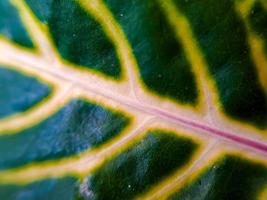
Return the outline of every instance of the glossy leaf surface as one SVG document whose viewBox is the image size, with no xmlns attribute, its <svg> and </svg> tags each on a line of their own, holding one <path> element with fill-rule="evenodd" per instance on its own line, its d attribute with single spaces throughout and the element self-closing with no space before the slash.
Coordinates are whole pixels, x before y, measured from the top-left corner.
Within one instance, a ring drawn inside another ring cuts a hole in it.
<svg viewBox="0 0 267 200">
<path fill-rule="evenodd" d="M 263 0 L 126 0 L 0 0 L 0 199 L 11 200 L 61 199 L 72 200 L 169 199 L 176 200 L 267 200 L 267 3 Z"/>
</svg>

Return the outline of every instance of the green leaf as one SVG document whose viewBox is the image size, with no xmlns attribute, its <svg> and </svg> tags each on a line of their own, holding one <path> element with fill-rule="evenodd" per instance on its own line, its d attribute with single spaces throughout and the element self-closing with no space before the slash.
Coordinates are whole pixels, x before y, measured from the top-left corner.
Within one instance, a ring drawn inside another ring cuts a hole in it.
<svg viewBox="0 0 267 200">
<path fill-rule="evenodd" d="M 10 2 L 6 0 L 2 0 L 0 3 L 0 14 L 1 12 L 0 19 L 0 34 L 4 36 L 8 39 L 12 40 L 17 43 L 26 47 L 31 48 L 33 47 L 33 44 L 31 40 L 22 23 L 22 21 L 19 15 L 19 14 L 15 8 Z"/>
<path fill-rule="evenodd" d="M 0 5 L 0 180 L 0 199 L 9 200 L 64 199 L 75 200 L 163 199 L 204 200 L 265 200 L 267 196 L 267 52 L 266 44 L 267 6 L 265 0 L 146 0 L 44 0 L 40 1 L 28 0 L 1 0 Z"/>
<path fill-rule="evenodd" d="M 189 183 L 182 191 L 174 195 L 171 199 L 215 199 L 234 199 L 248 199 L 246 200 L 256 199 L 257 193 L 261 191 L 266 186 L 267 182 L 267 171 L 265 166 L 259 164 L 253 163 L 236 156 L 227 155 L 222 159 L 213 164 L 210 168 L 195 181 L 193 183 Z"/>
<path fill-rule="evenodd" d="M 51 117 L 37 125 L 12 135 L 4 135 L 0 136 L 0 150 L 1 154 L 0 169 L 6 169 L 27 164 L 34 161 L 41 161 L 66 157 L 100 145 L 113 137 L 117 134 L 129 123 L 129 119 L 121 114 L 110 111 L 102 107 L 79 100 L 73 100 L 71 102 Z M 15 146 L 11 149 L 9 148 L 13 145 Z"/>
<path fill-rule="evenodd" d="M 56 200 L 60 198 L 67 199 L 65 200 L 70 200 L 74 198 L 75 196 L 75 185 L 76 179 L 69 177 L 65 177 L 67 178 L 57 179 L 50 179 L 41 181 L 31 184 L 27 185 L 26 187 L 22 187 L 14 185 L 7 185 L 0 187 L 1 198 L 6 199 L 26 199 L 30 200 L 37 199 L 46 199 L 48 198 L 52 200 Z"/>
<path fill-rule="evenodd" d="M 0 101 L 1 105 L 5 105 L 0 109 L 0 118 L 6 117 L 9 115 L 25 111 L 33 106 L 41 100 L 48 97 L 47 96 L 51 93 L 50 88 L 32 77 L 26 76 L 19 73 L 13 70 L 8 69 L 4 67 L 0 67 L 0 89 L 1 87 L 0 96 L 1 96 Z"/>
</svg>

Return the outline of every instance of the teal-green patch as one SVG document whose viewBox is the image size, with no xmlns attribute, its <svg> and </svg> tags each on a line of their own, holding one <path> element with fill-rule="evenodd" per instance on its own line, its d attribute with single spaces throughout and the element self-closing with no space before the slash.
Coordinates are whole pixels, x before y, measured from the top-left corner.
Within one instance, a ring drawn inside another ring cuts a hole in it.
<svg viewBox="0 0 267 200">
<path fill-rule="evenodd" d="M 18 185 L 12 184 L 0 185 L 0 199 L 3 200 L 73 200 L 77 199 L 75 197 L 77 192 L 77 188 L 76 183 L 77 185 L 77 181 L 75 178 L 69 177 L 64 177 L 66 178 L 54 179 L 48 179 L 36 182 L 31 183 L 26 185 Z"/>
<path fill-rule="evenodd" d="M 175 200 L 256 200 L 259 192 L 266 188 L 267 184 L 267 170 L 266 166 L 259 164 L 253 162 L 236 156 L 229 155 L 220 160 L 216 162 L 211 166 L 201 175 L 196 180 L 191 183 L 189 183 L 180 191 L 173 195 L 170 199 Z"/>
<path fill-rule="evenodd" d="M 131 199 L 150 189 L 153 184 L 157 183 L 164 178 L 187 163 L 191 158 L 198 145 L 190 139 L 179 137 L 172 133 L 155 130 L 153 131 L 149 131 L 145 137 L 139 142 L 117 156 L 103 164 L 98 170 L 84 180 L 81 186 L 84 188 L 84 192 L 80 192 L 80 198 L 85 200 L 89 192 L 91 200 L 120 200 Z"/>
<path fill-rule="evenodd" d="M 92 17 L 81 7 L 77 1 L 73 0 L 63 1 L 65 0 L 46 0 L 42 1 L 26 0 L 26 1 L 40 20 L 48 26 L 53 40 L 61 56 L 68 61 L 75 64 L 80 65 L 80 67 L 92 69 L 103 73 L 108 76 L 118 79 L 121 77 L 121 67 L 117 57 L 114 46 L 104 33 L 101 26 L 97 23 L 93 17 Z"/>
<path fill-rule="evenodd" d="M 0 169 L 6 169 L 20 166 L 29 163 L 61 158 L 73 155 L 98 146 L 104 143 L 120 133 L 129 123 L 130 119 L 122 114 L 107 109 L 95 104 L 80 100 L 73 100 L 55 114 L 44 121 L 32 127 L 11 135 L 0 135 Z"/>
<path fill-rule="evenodd" d="M 109 7 L 122 27 L 133 49 L 133 52 L 137 59 L 142 80 L 143 80 L 147 88 L 159 95 L 168 97 L 180 103 L 195 104 L 197 103 L 198 92 L 194 76 L 191 71 L 191 67 L 186 57 L 181 45 L 176 37 L 174 32 L 163 13 L 162 9 L 155 0 L 146 1 L 142 0 L 130 0 L 118 2 L 117 0 L 104 0 Z"/>
<path fill-rule="evenodd" d="M 249 17 L 249 21 L 251 25 L 253 30 L 262 38 L 264 42 L 266 55 L 267 55 L 267 12 L 264 7 L 264 6 L 260 1 L 256 1 L 253 6 L 251 11 L 250 12 Z"/>
<path fill-rule="evenodd" d="M 1 107 L 0 112 L 0 118 L 6 117 L 10 115 L 26 111 L 48 96 L 51 92 L 51 88 L 49 86 L 45 85 L 38 80 L 32 77 L 21 74 L 13 70 L 5 68 L 0 66 L 0 103 Z"/>
<path fill-rule="evenodd" d="M 52 8 L 53 6 L 54 0 L 44 0 L 40 1 L 32 0 L 26 0 L 27 3 L 33 11 L 36 16 L 39 20 L 45 24 L 47 24 L 49 23 L 49 19 L 53 12 Z"/>
<path fill-rule="evenodd" d="M 18 44 L 29 48 L 33 48 L 34 47 L 33 43 L 28 34 L 23 24 L 16 8 L 12 5 L 11 4 L 9 0 L 0 0 L 0 36 L 2 35 L 11 40 L 12 40 Z"/>
<path fill-rule="evenodd" d="M 267 128 L 267 97 L 262 88 L 257 77 L 256 68 L 252 61 L 251 54 L 247 39 L 247 33 L 243 22 L 235 9 L 235 3 L 231 0 L 205 0 L 199 1 L 175 0 L 178 8 L 188 19 L 198 42 L 204 54 L 210 73 L 215 80 L 219 92 L 219 96 L 223 107 L 226 113 L 232 117 L 252 124 L 260 128 Z"/>
</svg>

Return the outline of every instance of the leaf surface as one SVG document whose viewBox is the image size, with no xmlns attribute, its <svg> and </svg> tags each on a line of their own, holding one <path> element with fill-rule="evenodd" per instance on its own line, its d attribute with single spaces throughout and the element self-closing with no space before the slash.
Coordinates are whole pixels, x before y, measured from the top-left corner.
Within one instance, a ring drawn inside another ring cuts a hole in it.
<svg viewBox="0 0 267 200">
<path fill-rule="evenodd" d="M 267 196 L 267 51 L 266 45 L 267 5 L 264 0 L 199 0 L 126 0 L 45 0 L 41 1 L 27 0 L 1 0 L 0 5 L 0 153 L 0 200 L 26 199 L 122 199 L 233 200 L 265 200 Z"/>
</svg>

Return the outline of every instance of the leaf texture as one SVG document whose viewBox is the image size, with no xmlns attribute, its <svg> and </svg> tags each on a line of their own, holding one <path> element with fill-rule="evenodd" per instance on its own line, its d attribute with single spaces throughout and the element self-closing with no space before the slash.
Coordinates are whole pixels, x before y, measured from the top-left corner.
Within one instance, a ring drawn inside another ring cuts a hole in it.
<svg viewBox="0 0 267 200">
<path fill-rule="evenodd" d="M 45 0 L 41 1 L 27 0 L 0 0 L 0 187 L 0 199 L 9 200 L 63 199 L 76 200 L 162 199 L 183 200 L 267 200 L 267 33 L 267 3 L 263 0 L 147 0 Z"/>
</svg>

